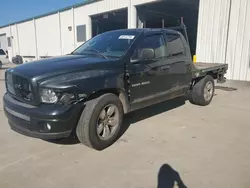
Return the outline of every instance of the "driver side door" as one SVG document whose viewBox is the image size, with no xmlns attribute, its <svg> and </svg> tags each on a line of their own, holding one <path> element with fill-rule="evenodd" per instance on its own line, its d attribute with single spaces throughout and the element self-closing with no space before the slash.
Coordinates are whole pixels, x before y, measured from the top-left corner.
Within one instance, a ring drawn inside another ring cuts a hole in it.
<svg viewBox="0 0 250 188">
<path fill-rule="evenodd" d="M 131 59 L 129 70 L 130 80 L 130 94 L 132 103 L 142 102 L 148 100 L 158 94 L 166 90 L 167 86 L 162 84 L 165 79 L 167 79 L 168 72 L 169 67 L 166 63 L 166 44 L 165 39 L 163 33 L 156 33 L 158 34 L 153 34 L 145 36 L 138 44 Z M 143 54 L 141 53 L 144 49 L 152 49 L 154 52 L 154 57 L 150 59 L 143 59 Z"/>
</svg>

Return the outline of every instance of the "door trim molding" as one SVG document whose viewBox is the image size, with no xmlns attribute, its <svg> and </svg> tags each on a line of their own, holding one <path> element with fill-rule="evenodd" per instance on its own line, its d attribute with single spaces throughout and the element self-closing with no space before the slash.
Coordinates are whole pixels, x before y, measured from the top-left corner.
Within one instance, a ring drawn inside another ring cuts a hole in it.
<svg viewBox="0 0 250 188">
<path fill-rule="evenodd" d="M 167 91 L 161 92 L 157 94 L 146 97 L 132 101 L 131 104 L 129 112 L 137 110 L 143 108 L 159 103 L 169 100 L 179 97 L 183 96 L 185 95 L 187 90 L 190 87 L 188 86 L 179 86 L 178 88 L 176 87 Z"/>
</svg>

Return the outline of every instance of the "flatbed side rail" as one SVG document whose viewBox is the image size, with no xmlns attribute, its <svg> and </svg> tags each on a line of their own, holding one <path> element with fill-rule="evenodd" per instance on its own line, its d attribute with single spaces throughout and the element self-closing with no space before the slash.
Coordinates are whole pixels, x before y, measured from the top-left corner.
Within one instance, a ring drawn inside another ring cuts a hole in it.
<svg viewBox="0 0 250 188">
<path fill-rule="evenodd" d="M 195 79 L 206 76 L 206 75 L 210 75 L 214 77 L 214 79 L 217 79 L 217 83 L 222 83 L 226 82 L 225 74 L 226 74 L 228 69 L 228 65 L 226 64 L 221 64 L 203 63 L 196 63 L 198 64 L 194 64 L 193 78 Z"/>
</svg>

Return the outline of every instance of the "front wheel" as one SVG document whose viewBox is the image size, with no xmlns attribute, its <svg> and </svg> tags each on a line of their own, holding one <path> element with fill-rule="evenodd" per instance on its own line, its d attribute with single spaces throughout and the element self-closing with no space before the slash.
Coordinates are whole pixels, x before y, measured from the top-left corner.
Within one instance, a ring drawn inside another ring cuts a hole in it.
<svg viewBox="0 0 250 188">
<path fill-rule="evenodd" d="M 190 99 L 189 99 L 192 104 L 194 104 L 202 106 L 206 106 L 210 104 L 213 98 L 215 89 L 215 85 L 213 77 L 209 75 L 207 75 L 207 76 L 197 82 L 193 87 L 191 92 Z"/>
<path fill-rule="evenodd" d="M 123 118 L 123 107 L 121 102 L 117 96 L 113 94 L 106 94 L 87 102 L 85 107 L 83 111 L 77 126 L 76 131 L 77 136 L 80 142 L 89 147 L 98 150 L 102 150 L 108 147 L 114 143 L 118 138 L 122 124 Z"/>
</svg>

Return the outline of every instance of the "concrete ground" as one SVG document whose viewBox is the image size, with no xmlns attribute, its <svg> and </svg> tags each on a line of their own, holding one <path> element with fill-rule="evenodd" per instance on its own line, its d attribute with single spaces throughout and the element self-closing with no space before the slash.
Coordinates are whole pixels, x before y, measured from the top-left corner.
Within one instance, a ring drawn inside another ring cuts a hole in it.
<svg viewBox="0 0 250 188">
<path fill-rule="evenodd" d="M 99 152 L 89 149 L 80 144 L 76 144 L 71 140 L 63 140 L 57 143 L 51 143 L 37 139 L 25 137 L 10 130 L 1 105 L 0 117 L 1 121 L 0 136 L 0 188 L 7 188 L 70 188 L 152 188 L 156 187 L 163 188 L 178 187 L 175 182 L 179 182 L 179 187 L 183 188 L 185 183 L 186 187 L 197 188 L 250 188 L 250 83 L 228 82 L 229 88 L 217 86 L 216 95 L 211 105 L 207 107 L 195 106 L 186 101 L 178 100 L 161 104 L 133 113 L 126 117 L 126 124 L 130 126 L 118 142 L 106 150 Z M 4 71 L 0 71 L 0 98 L 4 93 Z"/>
</svg>

